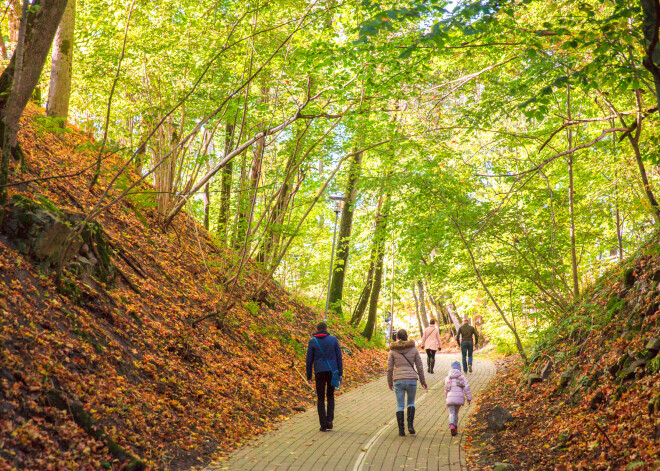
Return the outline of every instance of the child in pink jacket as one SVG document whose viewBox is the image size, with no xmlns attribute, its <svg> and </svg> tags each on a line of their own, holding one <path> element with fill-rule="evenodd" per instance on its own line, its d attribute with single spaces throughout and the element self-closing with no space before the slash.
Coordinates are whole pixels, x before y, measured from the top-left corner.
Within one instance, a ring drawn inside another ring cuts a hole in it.
<svg viewBox="0 0 660 471">
<path fill-rule="evenodd" d="M 460 362 L 456 361 L 451 363 L 451 368 L 445 381 L 445 386 L 446 404 L 449 410 L 449 417 L 451 436 L 457 435 L 458 415 L 460 408 L 465 402 L 466 397 L 469 405 L 472 399 L 472 394 L 467 380 L 461 372 L 461 367 Z"/>
</svg>

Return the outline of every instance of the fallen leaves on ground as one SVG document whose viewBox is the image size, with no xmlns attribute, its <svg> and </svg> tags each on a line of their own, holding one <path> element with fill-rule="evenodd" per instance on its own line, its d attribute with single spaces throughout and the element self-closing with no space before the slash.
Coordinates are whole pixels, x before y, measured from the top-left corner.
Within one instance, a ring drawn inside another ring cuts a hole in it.
<svg viewBox="0 0 660 471">
<path fill-rule="evenodd" d="M 53 271 L 43 270 L 12 247 L 6 237 L 0 239 L 0 469 L 122 469 L 128 464 L 110 451 L 107 441 L 93 437 L 76 423 L 68 411 L 54 406 L 47 392 L 62 391 L 70 404 L 77 400 L 92 421 L 93 430 L 102 430 L 109 438 L 154 469 L 185 469 L 222 456 L 254 435 L 269 429 L 298 410 L 305 409 L 313 403 L 313 392 L 303 379 L 306 344 L 321 313 L 304 305 L 273 282 L 266 284 L 267 302 L 256 302 L 247 298 L 263 276 L 257 267 L 249 264 L 239 282 L 234 306 L 221 322 L 209 321 L 193 326 L 190 321 L 213 312 L 226 301 L 226 281 L 236 255 L 218 246 L 209 235 L 185 214 L 179 215 L 171 227 L 165 230 L 152 207 L 142 205 L 139 192 L 153 190 L 146 185 L 138 185 L 135 195 L 120 202 L 98 217 L 105 231 L 145 274 L 144 278 L 118 256 L 113 260 L 140 292 L 139 296 L 119 276 L 114 287 L 74 278 L 73 297 L 57 291 Z M 13 182 L 73 173 L 91 167 L 96 155 L 89 137 L 77 132 L 54 135 L 40 129 L 34 120 L 41 112 L 28 106 L 19 139 L 26 158 L 26 171 L 12 175 Z M 44 197 L 61 208 L 88 213 L 102 192 L 87 190 L 91 169 L 79 176 L 29 183 L 11 189 L 33 199 Z M 344 390 L 349 390 L 384 372 L 385 353 L 372 348 L 360 349 L 355 343 L 356 331 L 337 322 L 335 332 L 345 348 Z M 116 155 L 104 160 L 100 189 L 105 187 L 122 162 Z M 113 189 L 108 197 L 116 197 L 120 190 Z"/>
<path fill-rule="evenodd" d="M 660 276 L 660 258 L 657 254 L 658 242 L 654 241 L 647 249 L 647 253 L 630 262 L 628 266 L 614 268 L 585 292 L 580 300 L 546 337 L 532 354 L 530 364 L 526 369 L 518 356 L 499 361 L 497 375 L 481 396 L 475 414 L 471 417 L 467 431 L 467 457 L 471 470 L 488 470 L 497 462 L 509 462 L 518 470 L 660 470 L 660 357 L 646 346 L 659 336 Z M 515 420 L 502 431 L 488 430 L 485 415 L 498 404 L 511 412 Z M 545 381 L 529 386 L 527 379 L 531 372 L 538 372 L 552 360 L 552 374 Z"/>
</svg>

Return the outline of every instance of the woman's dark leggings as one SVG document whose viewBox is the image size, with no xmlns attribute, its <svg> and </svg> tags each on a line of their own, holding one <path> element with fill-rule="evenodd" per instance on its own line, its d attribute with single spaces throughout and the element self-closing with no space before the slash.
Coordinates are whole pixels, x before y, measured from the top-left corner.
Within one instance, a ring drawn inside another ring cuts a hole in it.
<svg viewBox="0 0 660 471">
<path fill-rule="evenodd" d="M 427 364 L 428 368 L 433 368 L 435 363 L 435 358 L 436 350 L 426 349 L 427 357 Z"/>
</svg>

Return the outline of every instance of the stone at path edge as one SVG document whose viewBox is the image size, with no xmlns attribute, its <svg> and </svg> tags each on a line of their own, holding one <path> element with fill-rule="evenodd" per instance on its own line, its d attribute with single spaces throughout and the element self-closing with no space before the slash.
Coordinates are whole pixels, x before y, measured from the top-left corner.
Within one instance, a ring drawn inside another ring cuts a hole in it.
<svg viewBox="0 0 660 471">
<path fill-rule="evenodd" d="M 488 427 L 495 430 L 500 430 L 505 428 L 507 423 L 513 421 L 513 416 L 503 406 L 497 406 L 487 414 L 487 419 Z"/>
</svg>

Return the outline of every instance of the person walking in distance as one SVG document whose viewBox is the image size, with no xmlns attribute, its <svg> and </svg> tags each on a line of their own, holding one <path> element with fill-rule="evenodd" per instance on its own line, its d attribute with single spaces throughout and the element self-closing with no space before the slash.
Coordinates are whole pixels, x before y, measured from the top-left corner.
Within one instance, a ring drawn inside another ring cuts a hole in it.
<svg viewBox="0 0 660 471">
<path fill-rule="evenodd" d="M 435 357 L 436 351 L 441 350 L 441 341 L 438 329 L 436 325 L 436 321 L 433 317 L 430 321 L 430 324 L 424 331 L 421 343 L 421 347 L 426 350 L 427 356 L 427 373 L 434 374 Z"/>
<path fill-rule="evenodd" d="M 472 394 L 467 380 L 461 372 L 461 367 L 459 361 L 455 361 L 451 363 L 451 368 L 445 381 L 445 386 L 446 404 L 449 410 L 449 424 L 451 435 L 454 436 L 458 433 L 458 415 L 460 408 L 465 402 L 466 397 L 469 405 L 472 399 Z"/>
<path fill-rule="evenodd" d="M 472 367 L 473 361 L 472 359 L 474 347 L 478 341 L 478 334 L 475 328 L 471 326 L 467 317 L 465 317 L 461 326 L 457 332 L 456 339 L 460 349 L 461 347 L 463 371 L 472 372 Z"/>
<path fill-rule="evenodd" d="M 404 421 L 404 411 L 407 405 L 407 424 L 409 433 L 414 435 L 415 400 L 418 376 L 422 385 L 426 390 L 427 386 L 425 379 L 422 360 L 413 340 L 408 340 L 408 335 L 406 329 L 400 329 L 397 333 L 398 340 L 390 344 L 390 350 L 388 359 L 387 378 L 389 388 L 395 392 L 397 403 L 396 417 L 399 430 L 399 436 L 405 436 Z M 405 399 L 407 393 L 407 403 Z"/>
<path fill-rule="evenodd" d="M 307 380 L 311 382 L 313 369 L 317 398 L 317 408 L 320 425 L 320 431 L 332 430 L 333 426 L 335 403 L 334 394 L 335 388 L 332 384 L 333 372 L 338 371 L 339 377 L 343 378 L 342 354 L 337 337 L 328 334 L 326 322 L 319 322 L 316 327 L 317 331 L 309 341 L 306 359 L 306 370 Z"/>
</svg>

